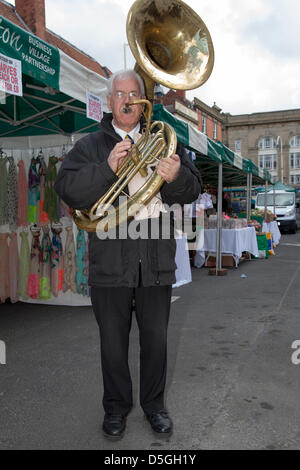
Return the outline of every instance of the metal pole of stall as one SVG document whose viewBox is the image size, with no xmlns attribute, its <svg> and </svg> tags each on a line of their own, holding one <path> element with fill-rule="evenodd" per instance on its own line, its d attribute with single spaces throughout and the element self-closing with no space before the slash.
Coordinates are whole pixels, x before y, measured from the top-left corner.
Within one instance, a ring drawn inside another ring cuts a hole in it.
<svg viewBox="0 0 300 470">
<path fill-rule="evenodd" d="M 265 206 L 264 209 L 264 218 L 266 221 L 267 211 L 267 196 L 268 186 L 268 182 L 266 179 L 265 186 L 265 191 L 264 206 Z"/>
<path fill-rule="evenodd" d="M 250 186 L 250 175 L 248 172 L 247 177 L 247 184 L 246 201 L 246 213 L 247 223 L 249 222 L 250 218 L 250 206 L 249 202 Z"/>
<path fill-rule="evenodd" d="M 249 203 L 250 219 L 251 221 L 252 207 L 252 185 L 253 177 L 252 173 L 250 173 L 249 182 L 250 191 L 249 192 Z"/>
<path fill-rule="evenodd" d="M 250 174 L 250 202 L 249 200 L 250 206 L 250 219 L 251 219 L 252 203 L 252 192 L 253 176 L 251 172 Z"/>
<path fill-rule="evenodd" d="M 217 251 L 216 256 L 216 275 L 220 274 L 219 273 L 222 269 L 222 255 L 221 251 L 222 241 L 222 222 L 223 218 L 222 213 L 223 189 L 223 164 L 221 163 L 219 164 L 218 181 L 218 206 L 217 229 L 217 234 L 216 247 Z"/>
<path fill-rule="evenodd" d="M 276 214 L 276 208 L 275 193 L 275 178 L 274 176 L 273 185 L 273 212 L 275 216 Z"/>
<path fill-rule="evenodd" d="M 126 71 L 127 67 L 127 59 L 126 48 L 130 45 L 126 43 L 123 43 L 123 47 L 124 61 L 124 68 Z"/>
</svg>

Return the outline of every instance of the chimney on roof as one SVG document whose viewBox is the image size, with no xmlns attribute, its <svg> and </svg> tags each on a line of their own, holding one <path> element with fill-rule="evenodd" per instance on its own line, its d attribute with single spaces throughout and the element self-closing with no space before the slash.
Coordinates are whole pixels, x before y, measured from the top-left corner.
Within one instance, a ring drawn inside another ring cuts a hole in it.
<svg viewBox="0 0 300 470">
<path fill-rule="evenodd" d="M 15 7 L 16 11 L 34 34 L 44 40 L 46 39 L 45 8 L 45 0 L 15 0 Z"/>
</svg>

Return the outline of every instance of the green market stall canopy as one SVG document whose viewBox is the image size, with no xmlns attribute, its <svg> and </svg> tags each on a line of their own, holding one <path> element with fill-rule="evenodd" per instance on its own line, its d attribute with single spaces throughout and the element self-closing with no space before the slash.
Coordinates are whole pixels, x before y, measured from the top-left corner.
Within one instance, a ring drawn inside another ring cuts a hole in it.
<svg viewBox="0 0 300 470">
<path fill-rule="evenodd" d="M 216 184 L 218 181 L 218 169 L 219 163 L 223 163 L 223 185 L 247 184 L 247 174 L 252 174 L 252 180 L 253 184 L 260 184 L 266 181 L 271 182 L 271 175 L 265 170 L 258 168 L 251 160 L 246 159 L 235 153 L 220 142 L 216 142 L 210 139 L 204 134 L 188 123 L 177 118 L 166 110 L 161 103 L 154 106 L 154 119 L 169 123 L 175 129 L 178 140 L 188 148 L 196 153 L 196 159 L 195 163 L 205 178 L 205 183 Z"/>
<path fill-rule="evenodd" d="M 106 109 L 106 79 L 100 75 L 86 68 L 60 50 L 24 30 L 0 15 L 0 54 L 21 61 L 22 71 L 23 96 L 7 95 L 3 103 L 0 102 L 0 137 L 7 137 L 49 134 L 55 134 L 70 135 L 74 133 L 94 131 L 98 128 L 98 123 L 86 117 L 86 90 L 102 98 L 104 112 Z"/>
<path fill-rule="evenodd" d="M 296 192 L 296 189 L 293 187 L 283 183 L 279 181 L 278 181 L 268 190 L 271 191 L 276 190 L 290 192 Z"/>
</svg>

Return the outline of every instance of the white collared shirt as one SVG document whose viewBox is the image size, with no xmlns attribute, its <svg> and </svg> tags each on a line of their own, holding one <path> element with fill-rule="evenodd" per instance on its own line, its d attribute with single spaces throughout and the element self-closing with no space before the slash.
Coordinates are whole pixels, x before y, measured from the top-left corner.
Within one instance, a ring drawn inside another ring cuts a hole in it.
<svg viewBox="0 0 300 470">
<path fill-rule="evenodd" d="M 112 120 L 112 125 L 116 133 L 124 140 L 127 135 L 129 135 L 134 141 L 134 135 L 140 131 L 140 123 L 136 124 L 138 125 L 131 131 L 129 132 L 123 131 L 125 130 L 120 129 L 116 126 L 114 124 Z"/>
<path fill-rule="evenodd" d="M 135 220 L 141 220 L 149 218 L 158 218 L 161 212 L 167 212 L 163 205 L 161 198 L 160 192 L 158 192 L 147 205 L 142 207 L 134 216 Z M 138 172 L 128 184 L 129 194 L 130 196 L 137 192 L 140 188 L 147 180 L 147 179 L 153 172 L 152 168 L 147 168 L 148 173 L 148 177 L 143 177 Z M 140 123 L 129 133 L 115 126 L 112 121 L 112 125 L 116 133 L 124 140 L 127 135 L 131 137 L 134 143 L 138 141 L 141 136 L 140 132 Z M 155 162 L 153 166 L 157 166 Z"/>
</svg>

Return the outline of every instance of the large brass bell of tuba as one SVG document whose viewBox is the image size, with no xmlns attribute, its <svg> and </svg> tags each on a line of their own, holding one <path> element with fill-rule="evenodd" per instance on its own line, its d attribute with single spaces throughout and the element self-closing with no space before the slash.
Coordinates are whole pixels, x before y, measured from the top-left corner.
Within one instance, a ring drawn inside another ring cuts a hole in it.
<svg viewBox="0 0 300 470">
<path fill-rule="evenodd" d="M 212 72 L 214 61 L 214 52 L 212 40 L 209 32 L 203 21 L 190 7 L 180 0 L 136 0 L 129 12 L 127 18 L 127 38 L 132 52 L 137 62 L 136 70 L 143 76 L 146 87 L 147 98 L 151 100 L 153 96 L 153 83 L 159 83 L 171 89 L 186 90 L 198 88 L 206 82 Z"/>
<path fill-rule="evenodd" d="M 134 176 L 139 171 L 143 176 L 147 174 L 147 166 L 159 159 L 169 157 L 176 151 L 177 141 L 175 132 L 171 126 L 166 123 L 157 121 L 151 124 L 152 104 L 155 84 L 159 83 L 169 88 L 187 90 L 199 87 L 208 79 L 212 71 L 214 62 L 214 53 L 212 41 L 209 32 L 201 18 L 187 5 L 182 0 L 136 0 L 129 11 L 127 19 L 127 38 L 132 52 L 136 60 L 136 70 L 144 79 L 147 100 L 138 100 L 131 102 L 126 105 L 144 104 L 146 109 L 145 114 L 147 123 L 139 141 L 133 145 L 117 174 L 119 180 L 90 209 L 82 210 L 73 210 L 73 218 L 78 227 L 89 232 L 96 231 L 106 231 L 133 217 L 140 207 L 147 205 L 158 192 L 164 182 L 163 178 L 154 171 L 141 188 L 124 203 L 116 207 L 110 216 L 109 210 Z"/>
</svg>

